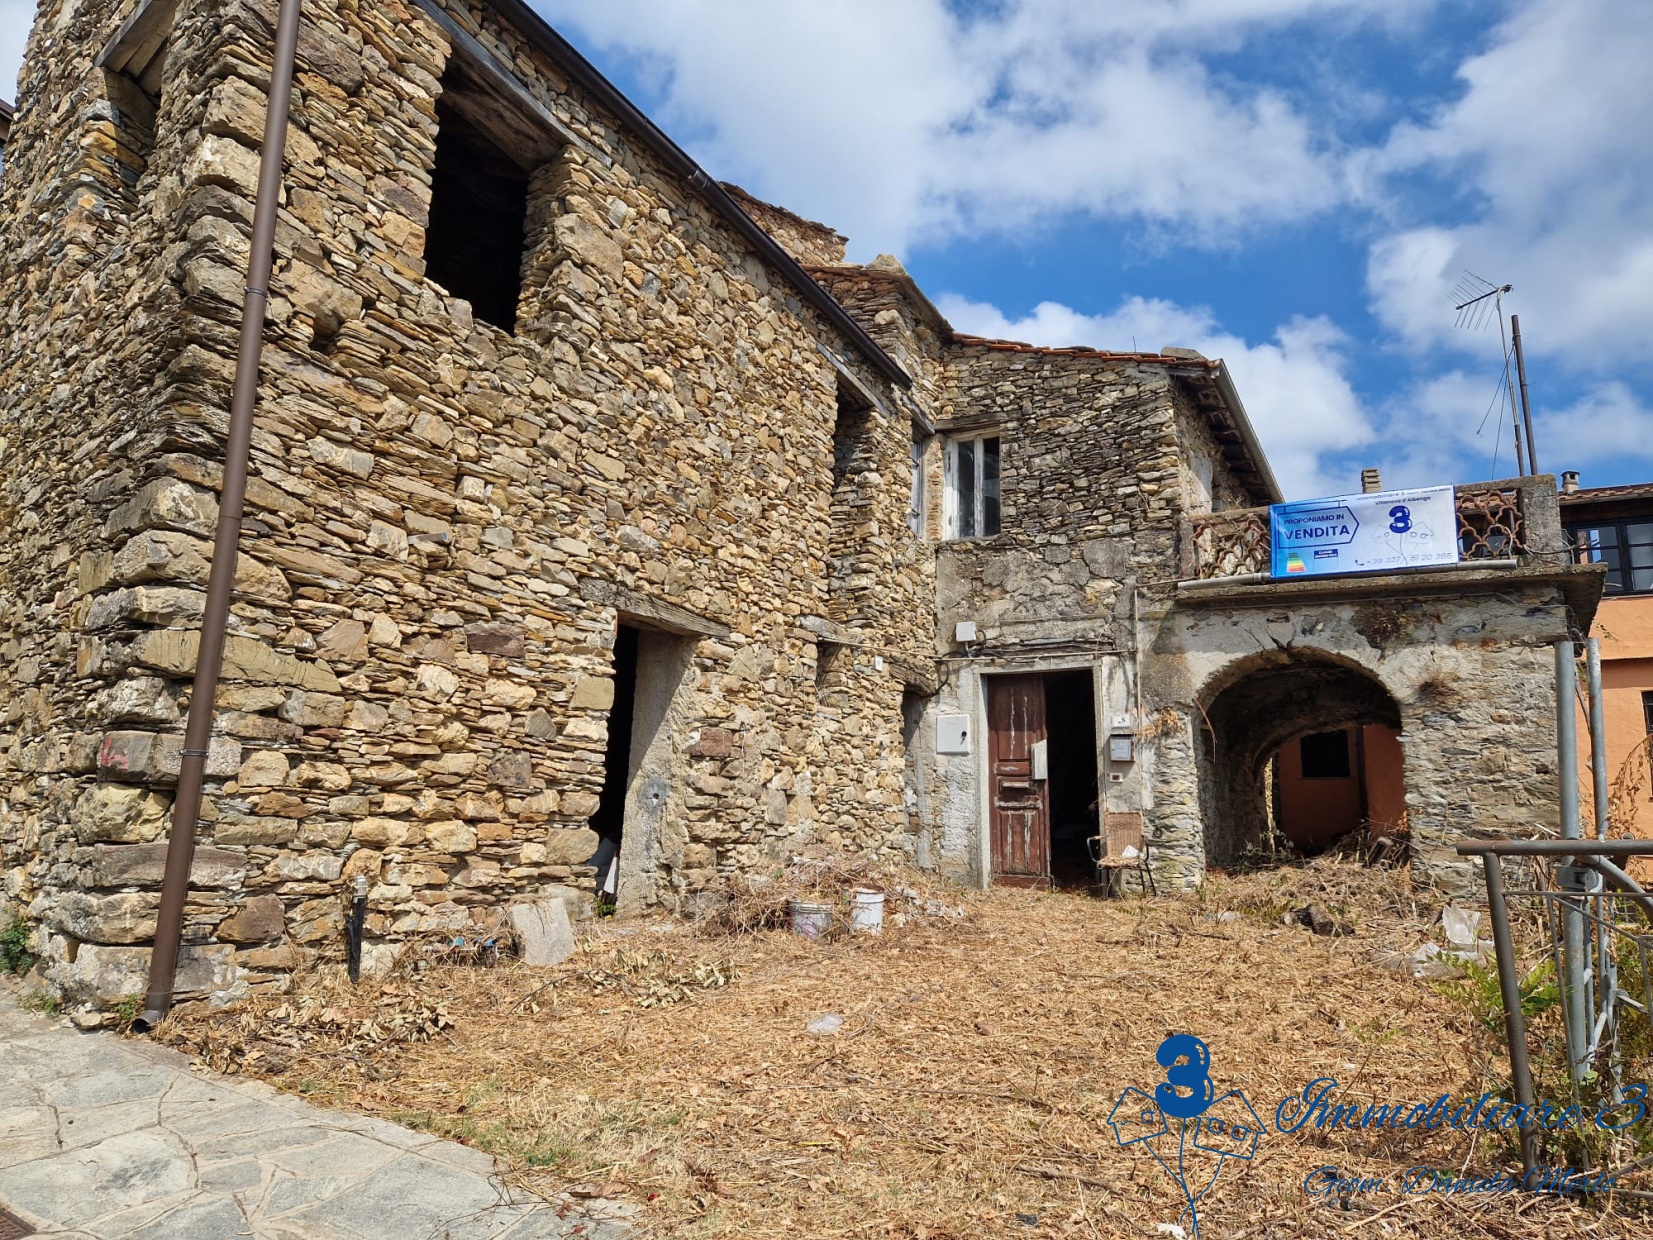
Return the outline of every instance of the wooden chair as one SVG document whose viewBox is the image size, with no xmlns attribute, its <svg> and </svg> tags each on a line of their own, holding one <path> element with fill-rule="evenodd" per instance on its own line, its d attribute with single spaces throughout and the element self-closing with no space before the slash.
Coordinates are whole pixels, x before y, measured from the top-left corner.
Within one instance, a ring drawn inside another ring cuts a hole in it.
<svg viewBox="0 0 1653 1240">
<path fill-rule="evenodd" d="M 1122 871 L 1132 869 L 1138 871 L 1143 889 L 1158 895 L 1150 864 L 1149 846 L 1145 839 L 1143 817 L 1140 812 L 1103 812 L 1103 833 L 1087 840 L 1096 869 L 1098 885 L 1108 894 L 1117 895 L 1123 891 Z"/>
</svg>

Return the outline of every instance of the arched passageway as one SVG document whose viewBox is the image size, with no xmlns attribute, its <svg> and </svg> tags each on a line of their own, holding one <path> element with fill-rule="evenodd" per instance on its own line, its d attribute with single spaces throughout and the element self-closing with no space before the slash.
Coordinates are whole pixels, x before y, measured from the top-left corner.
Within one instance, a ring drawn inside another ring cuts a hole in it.
<svg viewBox="0 0 1653 1240">
<path fill-rule="evenodd" d="M 1401 726 L 1399 705 L 1381 683 L 1359 665 L 1325 653 L 1281 650 L 1236 663 L 1208 686 L 1201 698 L 1203 724 L 1199 747 L 1201 805 L 1208 861 L 1223 865 L 1264 840 L 1269 824 L 1271 761 L 1281 754 L 1280 774 L 1292 774 L 1303 784 L 1316 779 L 1353 779 L 1359 800 L 1353 816 L 1331 787 L 1312 788 L 1293 812 L 1293 843 L 1312 850 L 1369 817 L 1361 766 L 1370 750 L 1382 746 L 1391 781 L 1400 782 L 1398 743 L 1386 748 Z M 1403 795 L 1386 782 L 1383 815 L 1391 818 Z M 1309 767 L 1309 780 L 1303 780 L 1305 761 Z"/>
</svg>

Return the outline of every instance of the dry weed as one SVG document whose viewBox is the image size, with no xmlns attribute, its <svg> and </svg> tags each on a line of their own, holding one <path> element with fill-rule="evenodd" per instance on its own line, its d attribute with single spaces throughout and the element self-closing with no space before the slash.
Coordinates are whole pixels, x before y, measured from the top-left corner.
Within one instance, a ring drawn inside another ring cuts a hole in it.
<svg viewBox="0 0 1653 1240">
<path fill-rule="evenodd" d="M 585 927 L 580 954 L 559 969 L 427 967 L 417 981 L 359 987 L 351 1006 L 375 1014 L 385 1005 L 445 1011 L 454 1022 L 428 1038 L 367 1041 L 350 1025 L 318 1024 L 281 1066 L 261 1054 L 263 1012 L 301 1012 L 307 994 L 339 1005 L 332 980 L 307 978 L 293 995 L 257 999 L 246 1013 L 194 1013 L 169 1024 L 166 1035 L 219 1066 L 236 1066 L 290 1089 L 466 1142 L 504 1157 L 517 1181 L 549 1196 L 571 1187 L 636 1203 L 639 1234 L 666 1237 L 1140 1237 L 1177 1220 L 1182 1196 L 1152 1159 L 1119 1148 L 1106 1121 L 1122 1089 L 1160 1080 L 1153 1053 L 1170 1031 L 1195 1032 L 1211 1046 L 1215 1082 L 1244 1090 L 1264 1118 L 1316 1077 L 1336 1076 L 1348 1101 L 1414 1101 L 1499 1088 L 1504 1049 L 1452 990 L 1373 967 L 1372 954 L 1429 937 L 1435 911 L 1410 890 L 1404 874 L 1331 861 L 1210 881 L 1198 898 L 1100 900 L 1077 893 L 948 893 L 967 917 L 911 920 L 883 934 L 812 943 L 780 930 L 716 935 L 683 924 L 639 923 Z M 1391 1130 L 1281 1135 L 1270 1128 L 1251 1164 L 1229 1163 L 1200 1209 L 1204 1237 L 1628 1237 L 1646 1233 L 1646 1219 L 1551 1198 L 1354 1195 L 1343 1203 L 1305 1194 L 1304 1178 L 1322 1165 L 1395 1184 L 1409 1166 L 1498 1171 L 1512 1151 L 1484 1134 Z M 1316 901 L 1356 928 L 1353 937 L 1323 938 L 1279 923 L 1279 913 Z M 836 1036 L 810 1035 L 807 1023 L 828 1012 L 844 1018 Z M 934 881 L 887 873 L 887 887 Z"/>
</svg>

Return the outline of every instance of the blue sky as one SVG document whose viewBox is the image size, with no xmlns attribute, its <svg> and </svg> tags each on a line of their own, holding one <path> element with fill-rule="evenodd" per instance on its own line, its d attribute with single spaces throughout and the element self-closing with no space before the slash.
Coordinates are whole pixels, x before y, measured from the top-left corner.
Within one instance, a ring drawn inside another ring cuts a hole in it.
<svg viewBox="0 0 1653 1240">
<path fill-rule="evenodd" d="M 1544 470 L 1579 469 L 1587 486 L 1653 478 L 1653 119 L 1653 5 L 1640 0 L 875 0 L 605 0 L 534 0 L 542 12 L 715 174 L 849 234 L 853 259 L 896 254 L 960 329 L 1043 343 L 1150 349 L 1181 344 L 1226 357 L 1287 493 L 1300 496 L 1356 489 L 1361 466 L 1378 464 L 1392 486 L 1478 479 L 1514 472 L 1498 331 L 1455 328 L 1451 292 L 1466 269 L 1515 288 L 1505 305 L 1521 317 Z"/>
<path fill-rule="evenodd" d="M 1497 325 L 1475 332 L 1455 328 L 1451 292 L 1466 269 L 1515 288 L 1505 305 L 1522 318 L 1543 469 L 1580 469 L 1586 486 L 1653 479 L 1653 112 L 1653 4 L 1643 0 L 592 0 L 533 0 L 533 4 L 714 174 L 849 234 L 853 260 L 896 254 L 960 330 L 1046 343 L 1153 350 L 1178 344 L 1226 358 L 1288 495 L 1357 490 L 1360 467 L 1377 464 L 1393 486 L 1504 476 L 1514 471 Z M 0 0 L 0 94 L 10 92 L 32 6 L 23 0 Z"/>
</svg>

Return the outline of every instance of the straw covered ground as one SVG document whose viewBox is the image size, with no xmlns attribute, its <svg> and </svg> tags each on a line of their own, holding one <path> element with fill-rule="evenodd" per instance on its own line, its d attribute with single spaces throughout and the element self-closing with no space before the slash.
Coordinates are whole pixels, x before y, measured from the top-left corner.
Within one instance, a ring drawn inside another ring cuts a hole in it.
<svg viewBox="0 0 1653 1240">
<path fill-rule="evenodd" d="M 1143 1146 L 1120 1148 L 1107 1121 L 1122 1090 L 1163 1080 L 1154 1052 L 1170 1032 L 1193 1032 L 1209 1045 L 1216 1089 L 1243 1089 L 1267 1127 L 1251 1163 L 1184 1151 L 1191 1185 L 1220 1172 L 1198 1209 L 1202 1237 L 1624 1237 L 1653 1234 L 1653 1221 L 1620 1200 L 1585 1204 L 1523 1194 L 1402 1194 L 1402 1175 L 1414 1166 L 1493 1175 L 1511 1167 L 1509 1143 L 1452 1132 L 1274 1132 L 1275 1107 L 1317 1077 L 1336 1077 L 1341 1100 L 1379 1103 L 1472 1097 L 1505 1084 L 1502 1044 L 1485 1028 L 1485 985 L 1421 980 L 1374 963 L 1383 952 L 1410 951 L 1440 931 L 1401 873 L 1331 860 L 1209 881 L 1199 898 L 1101 900 L 1083 893 L 961 892 L 914 874 L 883 874 L 892 916 L 882 937 L 842 935 L 815 942 L 767 928 L 784 890 L 742 889 L 730 915 L 712 923 L 614 922 L 582 928 L 580 951 L 560 968 L 428 966 L 355 988 L 326 971 L 231 1011 L 178 1013 L 159 1032 L 214 1068 L 265 1077 L 281 1088 L 457 1139 L 497 1155 L 501 1176 L 537 1192 L 604 1198 L 648 1237 L 1123 1237 L 1171 1235 L 1185 1204 L 1180 1189 Z M 1324 1165 L 1379 1186 L 1350 1195 L 1306 1193 L 1305 1178 Z M 1313 901 L 1354 933 L 1321 937 L 1281 916 Z M 816 872 L 799 885 L 831 895 L 833 875 Z M 1175 1166 L 1175 1136 L 1151 1143 Z"/>
</svg>

